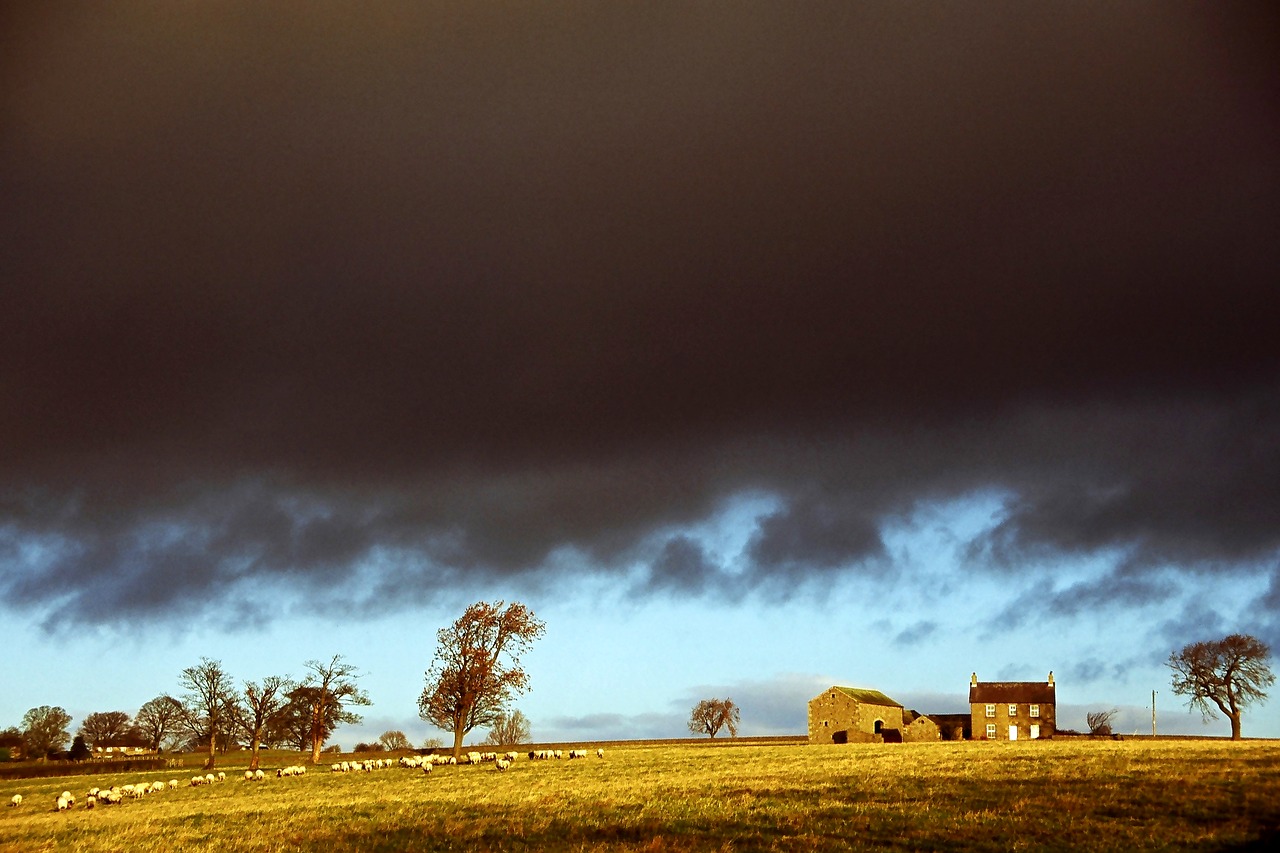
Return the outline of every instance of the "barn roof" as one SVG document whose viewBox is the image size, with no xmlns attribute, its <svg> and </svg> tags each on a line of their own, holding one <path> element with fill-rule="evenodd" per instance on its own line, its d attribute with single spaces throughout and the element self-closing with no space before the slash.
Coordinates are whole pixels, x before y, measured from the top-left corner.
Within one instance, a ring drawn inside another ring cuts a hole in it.
<svg viewBox="0 0 1280 853">
<path fill-rule="evenodd" d="M 1055 685 L 1051 682 L 978 682 L 970 684 L 969 699 L 970 704 L 1004 703 L 1055 704 Z"/>
<path fill-rule="evenodd" d="M 875 690 L 841 686 L 834 686 L 829 690 L 841 692 L 864 704 L 894 707 L 905 707 L 883 693 Z"/>
</svg>

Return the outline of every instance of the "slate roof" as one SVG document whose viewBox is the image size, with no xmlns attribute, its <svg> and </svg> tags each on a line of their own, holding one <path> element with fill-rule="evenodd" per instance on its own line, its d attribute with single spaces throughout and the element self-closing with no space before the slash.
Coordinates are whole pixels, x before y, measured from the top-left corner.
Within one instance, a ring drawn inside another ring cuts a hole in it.
<svg viewBox="0 0 1280 853">
<path fill-rule="evenodd" d="M 1039 682 L 978 682 L 970 685 L 969 696 L 969 704 L 1007 703 L 1026 704 L 1056 704 L 1055 684 L 1041 681 Z"/>
<path fill-rule="evenodd" d="M 864 704 L 902 708 L 902 705 L 879 691 L 874 690 L 840 686 L 833 686 L 831 690 L 839 691 L 851 697 Z"/>
</svg>

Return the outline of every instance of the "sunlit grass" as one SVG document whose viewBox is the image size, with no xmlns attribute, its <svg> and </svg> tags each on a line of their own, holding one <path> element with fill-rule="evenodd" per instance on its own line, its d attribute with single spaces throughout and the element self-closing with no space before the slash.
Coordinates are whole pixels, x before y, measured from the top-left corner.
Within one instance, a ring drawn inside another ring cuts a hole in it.
<svg viewBox="0 0 1280 853">
<path fill-rule="evenodd" d="M 341 775 L 314 767 L 303 777 L 245 783 L 229 762 L 229 781 L 208 787 L 188 787 L 192 771 L 0 782 L 0 803 L 21 792 L 24 806 L 0 811 L 0 851 L 212 848 L 229 851 L 389 851 L 465 849 L 520 850 L 840 850 L 855 847 L 956 850 L 1069 849 L 1221 849 L 1274 838 L 1280 825 L 1280 744 L 1261 741 L 1056 742 L 814 746 L 735 745 L 610 748 L 604 760 L 519 761 L 504 774 L 489 766 L 437 768 L 430 774 L 399 768 Z M 82 806 L 86 788 L 177 777 L 181 788 L 89 812 Z M 56 813 L 53 798 L 67 788 L 81 799 L 70 813 Z M 281 754 L 274 766 L 298 760 L 294 754 Z"/>
</svg>

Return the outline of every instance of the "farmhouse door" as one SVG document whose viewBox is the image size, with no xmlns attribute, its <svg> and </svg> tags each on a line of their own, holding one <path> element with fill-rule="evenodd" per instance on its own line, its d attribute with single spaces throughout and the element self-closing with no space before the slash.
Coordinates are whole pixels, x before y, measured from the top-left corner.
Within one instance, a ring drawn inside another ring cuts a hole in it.
<svg viewBox="0 0 1280 853">
<path fill-rule="evenodd" d="M 1018 738 L 1018 728 L 1016 724 L 1011 724 L 1009 727 L 1009 741 L 1016 741 Z"/>
<path fill-rule="evenodd" d="M 1039 739 L 1039 728 L 1040 728 L 1038 724 L 1031 724 L 1030 727 L 1030 739 Z"/>
</svg>

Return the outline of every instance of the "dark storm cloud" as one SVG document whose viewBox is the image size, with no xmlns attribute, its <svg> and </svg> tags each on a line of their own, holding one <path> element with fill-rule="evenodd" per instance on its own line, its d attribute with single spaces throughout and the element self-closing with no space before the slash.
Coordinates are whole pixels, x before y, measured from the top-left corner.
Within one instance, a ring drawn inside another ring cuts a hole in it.
<svg viewBox="0 0 1280 853">
<path fill-rule="evenodd" d="M 1248 5 L 1150 5 L 708 4 L 697 9 L 588 7 L 572 11 L 471 1 L 445 4 L 218 4 L 173 10 L 137 5 L 7 9 L 0 44 L 0 583 L 10 603 L 98 621 L 180 613 L 208 595 L 250 602 L 265 583 L 323 600 L 402 587 L 416 594 L 503 579 L 537 585 L 566 570 L 643 574 L 639 590 L 714 595 L 740 584 L 769 591 L 886 560 L 882 527 L 923 504 L 994 491 L 1007 496 L 1004 514 L 968 550 L 973 563 L 1014 573 L 1067 555 L 1123 553 L 1116 579 L 1135 598 L 1165 594 L 1154 571 L 1257 573 L 1280 553 L 1280 426 L 1275 271 L 1280 268 L 1280 87 L 1274 74 L 1275 16 Z M 713 555 L 688 531 L 742 492 L 774 496 L 742 555 Z"/>
</svg>

